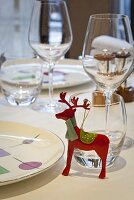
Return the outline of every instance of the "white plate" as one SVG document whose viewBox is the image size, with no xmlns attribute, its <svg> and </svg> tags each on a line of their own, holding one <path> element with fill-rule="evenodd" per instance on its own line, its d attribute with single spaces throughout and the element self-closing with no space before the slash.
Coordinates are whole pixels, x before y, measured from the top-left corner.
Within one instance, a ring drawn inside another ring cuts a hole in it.
<svg viewBox="0 0 134 200">
<path fill-rule="evenodd" d="M 1 120 L 0 125 L 0 185 L 4 185 L 14 183 L 36 175 L 46 170 L 55 164 L 62 156 L 64 152 L 64 145 L 62 141 L 54 134 L 48 131 L 45 131 L 28 125 L 11 122 L 2 122 Z"/>
<path fill-rule="evenodd" d="M 54 68 L 53 79 L 53 87 L 56 89 L 63 88 L 80 85 L 87 83 L 91 80 L 84 70 L 82 64 L 83 63 L 79 60 L 71 59 L 62 59 L 64 60 L 60 60 L 58 64 L 56 64 Z M 44 75 L 43 83 L 42 88 L 43 89 L 48 89 L 49 84 L 48 83 L 48 69 L 46 65 L 45 64 L 43 69 Z M 34 65 L 37 62 L 43 63 L 42 62 L 40 59 L 24 59 L 24 62 L 22 59 L 21 61 L 17 60 L 14 61 L 14 64 L 19 63 L 17 62 L 32 63 L 33 61 Z M 19 76 L 23 76 L 19 74 L 18 73 L 16 78 L 18 79 Z M 27 81 L 27 77 L 25 80 L 23 77 L 23 81 Z M 12 83 L 14 83 L 14 80 L 12 80 Z M 11 77 L 12 79 L 12 75 L 11 73 Z M 29 76 L 28 79 L 30 80 Z"/>
<path fill-rule="evenodd" d="M 53 87 L 56 89 L 60 88 L 64 88 L 74 86 L 81 85 L 87 83 L 91 80 L 84 70 L 82 65 L 81 61 L 77 60 L 66 59 L 62 60 L 54 67 L 53 82 Z M 48 89 L 48 74 L 46 70 L 44 68 L 44 76 L 43 89 Z"/>
</svg>

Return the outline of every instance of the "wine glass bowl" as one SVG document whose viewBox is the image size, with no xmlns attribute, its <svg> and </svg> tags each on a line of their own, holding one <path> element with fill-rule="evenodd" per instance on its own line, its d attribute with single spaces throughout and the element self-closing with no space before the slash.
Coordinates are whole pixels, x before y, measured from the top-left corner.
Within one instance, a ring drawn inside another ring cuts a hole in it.
<svg viewBox="0 0 134 200">
<path fill-rule="evenodd" d="M 55 63 L 61 58 L 62 58 L 69 49 L 71 45 L 72 41 L 72 33 L 70 21 L 68 12 L 66 4 L 64 1 L 38 1 L 36 0 L 34 4 L 31 20 L 29 34 L 29 41 L 31 46 L 38 56 L 46 63 L 48 67 L 49 81 L 49 99 L 46 104 L 44 100 L 44 106 L 39 106 L 39 110 L 43 110 L 47 112 L 56 112 L 60 110 L 61 108 L 61 104 L 56 101 L 54 101 L 53 96 L 53 71 Z M 36 104 L 36 111 L 38 106 Z"/>
<path fill-rule="evenodd" d="M 89 22 L 87 28 L 85 39 L 83 50 L 83 64 L 84 68 L 87 73 L 96 83 L 99 87 L 106 91 L 110 91 L 112 92 L 129 76 L 133 69 L 134 52 L 132 35 L 128 17 L 123 15 L 117 14 L 99 14 L 90 16 Z"/>
</svg>

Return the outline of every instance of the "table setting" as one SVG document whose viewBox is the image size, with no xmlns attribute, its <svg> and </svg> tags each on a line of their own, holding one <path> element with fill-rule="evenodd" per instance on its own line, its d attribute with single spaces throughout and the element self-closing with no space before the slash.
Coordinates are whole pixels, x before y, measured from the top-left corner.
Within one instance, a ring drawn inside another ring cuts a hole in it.
<svg viewBox="0 0 134 200">
<path fill-rule="evenodd" d="M 128 17 L 120 14 L 98 14 L 90 16 L 85 35 L 82 54 L 79 59 L 65 58 L 65 55 L 70 48 L 73 41 L 73 35 L 68 10 L 65 1 L 55 2 L 40 1 L 36 0 L 33 6 L 33 10 L 31 16 L 28 39 L 31 46 L 36 55 L 34 58 L 20 58 L 4 59 L 1 64 L 0 75 L 0 84 L 1 88 L 0 101 L 0 199 L 21 200 L 47 199 L 51 200 L 56 199 L 75 199 L 80 200 L 83 198 L 87 200 L 91 198 L 96 200 L 105 199 L 111 200 L 116 199 L 126 200 L 127 199 L 133 199 L 134 194 L 133 190 L 134 182 L 134 162 L 133 158 L 134 148 L 134 112 L 133 114 L 134 101 L 126 102 L 117 92 L 118 87 L 131 75 L 133 75 L 134 55 L 133 40 L 129 21 Z"/>
<path fill-rule="evenodd" d="M 28 107 L 21 107 L 11 106 L 5 101 L 1 94 L 1 103 L 0 108 L 1 112 L 0 121 L 3 122 L 13 122 L 19 124 L 31 126 L 33 130 L 33 128 L 41 129 L 44 135 L 46 129 L 50 131 L 60 137 L 64 143 L 65 147 L 65 151 L 62 157 L 55 165 L 38 175 L 31 177 L 27 177 L 27 179 L 19 181 L 15 183 L 0 186 L 0 199 L 29 199 L 44 198 L 54 199 L 56 198 L 61 199 L 65 199 L 70 198 L 79 199 L 83 198 L 88 199 L 89 195 L 93 198 L 100 199 L 100 195 L 103 199 L 107 198 L 111 199 L 116 198 L 120 199 L 120 193 L 123 193 L 121 199 L 132 198 L 133 196 L 133 181 L 134 174 L 133 169 L 134 165 L 132 157 L 133 157 L 133 139 L 134 141 L 133 133 L 134 129 L 133 125 L 134 121 L 133 114 L 133 110 L 134 102 L 126 103 L 127 119 L 127 128 L 126 137 L 131 139 L 131 144 L 129 148 L 122 150 L 120 154 L 116 160 L 113 166 L 107 168 L 107 178 L 99 181 L 98 177 L 99 169 L 90 169 L 79 165 L 73 157 L 71 167 L 70 173 L 67 177 L 62 175 L 62 172 L 65 166 L 66 159 L 67 143 L 67 139 L 65 139 L 65 135 L 66 129 L 65 124 L 61 121 L 56 119 L 55 116 L 49 113 L 36 112 Z M 85 92 L 90 91 L 88 92 L 94 91 L 95 87 L 93 83 L 89 82 L 88 84 L 80 85 L 76 87 L 66 88 L 67 93 L 69 97 L 75 93 L 77 93 L 80 91 Z M 44 99 L 47 94 L 41 93 L 40 97 Z M 58 98 L 59 90 L 56 90 L 55 97 Z M 73 189 L 73 192 L 69 192 Z M 27 137 L 29 136 L 27 133 Z"/>
</svg>

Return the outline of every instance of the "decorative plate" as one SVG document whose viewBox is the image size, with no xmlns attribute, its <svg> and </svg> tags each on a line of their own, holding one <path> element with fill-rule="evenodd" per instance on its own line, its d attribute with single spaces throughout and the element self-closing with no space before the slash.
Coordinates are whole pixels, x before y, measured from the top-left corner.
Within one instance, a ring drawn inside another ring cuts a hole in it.
<svg viewBox="0 0 134 200">
<path fill-rule="evenodd" d="M 64 145 L 60 138 L 54 134 L 48 131 L 39 129 L 28 125 L 11 122 L 7 122 L 1 121 L 0 124 L 0 185 L 4 185 L 20 181 L 30 177 L 38 174 L 46 170 L 54 165 L 62 156 L 64 152 Z"/>
</svg>

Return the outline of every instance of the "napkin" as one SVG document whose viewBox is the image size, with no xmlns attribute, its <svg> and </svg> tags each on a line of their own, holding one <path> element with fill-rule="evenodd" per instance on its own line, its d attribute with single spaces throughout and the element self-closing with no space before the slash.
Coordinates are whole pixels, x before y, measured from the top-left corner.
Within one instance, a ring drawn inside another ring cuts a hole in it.
<svg viewBox="0 0 134 200">
<path fill-rule="evenodd" d="M 132 54 L 134 54 L 134 50 L 133 45 L 132 45 L 124 40 L 119 39 L 109 36 L 105 35 L 101 35 L 103 36 L 99 36 L 94 39 L 92 43 L 92 48 L 94 49 L 92 53 L 93 53 L 93 55 L 96 50 L 98 51 L 102 50 L 101 51 L 104 49 L 106 49 L 112 52 L 117 52 L 121 50 L 123 48 L 127 49 L 125 50 L 131 53 Z"/>
</svg>

